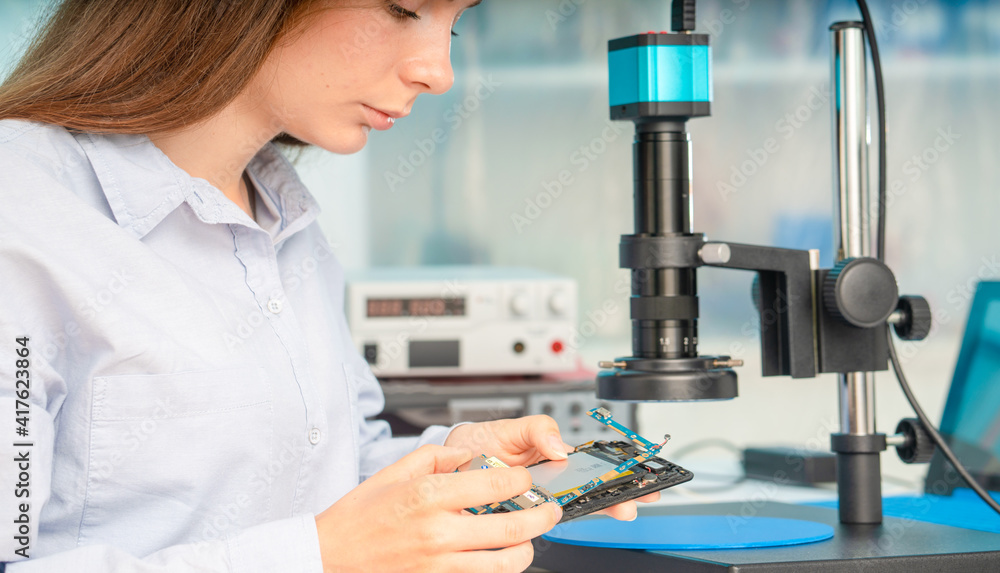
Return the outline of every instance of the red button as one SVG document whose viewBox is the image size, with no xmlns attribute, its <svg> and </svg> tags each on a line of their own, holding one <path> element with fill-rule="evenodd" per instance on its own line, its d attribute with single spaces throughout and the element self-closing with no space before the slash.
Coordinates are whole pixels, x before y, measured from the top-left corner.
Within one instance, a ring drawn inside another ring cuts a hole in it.
<svg viewBox="0 0 1000 573">
<path fill-rule="evenodd" d="M 552 350 L 554 353 L 558 353 L 562 352 L 564 348 L 562 343 L 559 341 L 554 341 L 551 346 Z"/>
</svg>

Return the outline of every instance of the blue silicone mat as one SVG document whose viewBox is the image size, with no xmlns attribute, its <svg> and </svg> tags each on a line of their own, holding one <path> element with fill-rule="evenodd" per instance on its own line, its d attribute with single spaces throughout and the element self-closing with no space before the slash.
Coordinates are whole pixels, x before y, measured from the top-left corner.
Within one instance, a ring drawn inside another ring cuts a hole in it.
<svg viewBox="0 0 1000 573">
<path fill-rule="evenodd" d="M 883 514 L 887 516 L 996 533 L 1000 533 L 1000 517 L 969 488 L 956 488 L 951 496 L 941 496 L 930 494 L 918 496 L 900 496 L 883 498 Z M 820 507 L 835 508 L 839 505 L 835 501 L 806 504 Z M 991 497 L 1000 502 L 1000 493 L 991 491 Z"/>
<path fill-rule="evenodd" d="M 783 518 L 698 515 L 641 516 L 629 523 L 607 518 L 576 521 L 559 525 L 543 536 L 545 540 L 573 545 L 655 550 L 695 550 L 769 547 L 810 543 L 833 538 L 834 532 L 832 527 L 823 523 Z"/>
</svg>

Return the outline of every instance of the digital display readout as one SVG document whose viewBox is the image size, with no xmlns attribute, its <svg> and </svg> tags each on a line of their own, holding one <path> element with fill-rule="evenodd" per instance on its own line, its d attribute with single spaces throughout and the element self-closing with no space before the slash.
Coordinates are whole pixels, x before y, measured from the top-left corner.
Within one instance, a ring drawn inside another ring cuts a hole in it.
<svg viewBox="0 0 1000 573">
<path fill-rule="evenodd" d="M 465 298 L 423 298 L 401 299 L 367 299 L 367 318 L 392 317 L 465 316 Z"/>
</svg>

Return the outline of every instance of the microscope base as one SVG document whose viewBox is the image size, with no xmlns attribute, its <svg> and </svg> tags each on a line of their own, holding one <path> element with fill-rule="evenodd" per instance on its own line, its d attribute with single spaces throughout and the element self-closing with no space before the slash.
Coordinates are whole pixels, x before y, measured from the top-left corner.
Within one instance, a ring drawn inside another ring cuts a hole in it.
<svg viewBox="0 0 1000 573">
<path fill-rule="evenodd" d="M 743 515 L 811 520 L 831 525 L 835 531 L 833 539 L 809 544 L 769 548 L 657 552 L 564 545 L 537 538 L 533 541 L 535 549 L 534 567 L 559 572 L 600 572 L 632 570 L 679 573 L 735 572 L 786 573 L 796 571 L 824 573 L 856 572 L 875 573 L 932 573 L 966 571 L 1000 571 L 1000 534 L 947 526 L 901 518 L 885 517 L 881 526 L 840 524 L 836 509 L 771 502 L 762 503 L 756 502 L 648 507 L 642 509 L 643 515 L 730 515 L 737 520 Z"/>
</svg>

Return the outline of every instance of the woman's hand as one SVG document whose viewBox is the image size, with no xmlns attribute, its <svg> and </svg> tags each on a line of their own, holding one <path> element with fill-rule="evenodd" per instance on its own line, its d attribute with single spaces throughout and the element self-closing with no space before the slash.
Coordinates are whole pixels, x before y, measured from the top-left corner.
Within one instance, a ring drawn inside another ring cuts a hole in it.
<svg viewBox="0 0 1000 573">
<path fill-rule="evenodd" d="M 453 429 L 445 442 L 445 446 L 467 448 L 477 455 L 495 456 L 511 466 L 527 466 L 542 460 L 564 460 L 574 448 L 563 441 L 557 424 L 552 417 L 541 415 L 461 425 Z"/>
<path fill-rule="evenodd" d="M 561 519 L 561 509 L 552 502 L 534 508 L 503 514 L 474 515 L 464 512 L 464 508 L 505 500 L 529 490 L 532 484 L 529 472 L 520 467 L 451 473 L 474 456 L 469 449 L 428 445 L 420 448 L 366 480 L 316 518 L 324 572 L 408 571 L 456 572 L 477 571 L 515 572 L 525 570 L 533 559 L 533 550 L 530 540 L 550 530 Z"/>
<path fill-rule="evenodd" d="M 509 419 L 462 425 L 454 428 L 444 445 L 470 449 L 476 455 L 483 454 L 495 456 L 511 466 L 527 466 L 542 460 L 564 460 L 574 448 L 563 442 L 557 423 L 549 416 L 537 415 L 514 419 Z M 635 501 L 628 501 L 599 512 L 620 520 L 629 521 L 635 519 L 637 512 Z M 659 491 L 634 500 L 641 502 L 651 502 L 659 499 Z"/>
</svg>

